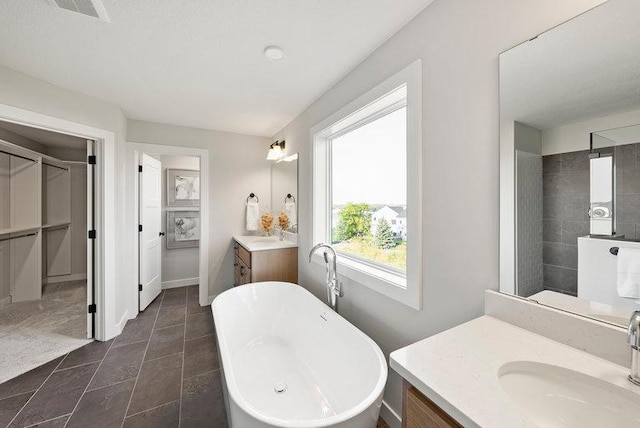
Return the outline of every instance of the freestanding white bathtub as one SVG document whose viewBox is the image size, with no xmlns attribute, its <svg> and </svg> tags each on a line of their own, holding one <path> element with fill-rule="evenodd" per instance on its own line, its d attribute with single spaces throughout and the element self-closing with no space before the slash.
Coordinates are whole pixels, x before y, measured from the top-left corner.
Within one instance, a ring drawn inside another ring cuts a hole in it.
<svg viewBox="0 0 640 428">
<path fill-rule="evenodd" d="M 225 403 L 229 427 L 235 428 L 292 427 L 301 428 L 322 427 L 375 428 L 377 422 L 387 375 L 387 364 L 381 350 L 371 339 L 299 285 L 281 282 L 261 282 L 236 287 L 221 294 L 213 301 L 212 308 L 217 336 Z"/>
</svg>

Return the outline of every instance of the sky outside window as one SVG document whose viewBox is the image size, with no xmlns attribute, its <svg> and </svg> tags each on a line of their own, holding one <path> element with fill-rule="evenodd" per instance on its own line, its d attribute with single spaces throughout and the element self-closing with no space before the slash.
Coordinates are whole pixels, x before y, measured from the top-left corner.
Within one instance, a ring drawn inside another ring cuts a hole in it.
<svg viewBox="0 0 640 428">
<path fill-rule="evenodd" d="M 369 204 L 383 204 L 406 205 L 406 189 L 407 185 L 406 166 L 406 106 L 333 140 L 332 141 L 332 205 L 342 205 L 348 202 L 365 202 Z"/>
</svg>

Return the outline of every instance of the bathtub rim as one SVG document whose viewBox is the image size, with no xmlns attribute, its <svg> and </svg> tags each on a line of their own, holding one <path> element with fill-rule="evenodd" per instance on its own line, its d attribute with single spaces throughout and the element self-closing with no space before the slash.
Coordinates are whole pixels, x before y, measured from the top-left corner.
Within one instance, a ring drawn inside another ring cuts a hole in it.
<svg viewBox="0 0 640 428">
<path fill-rule="evenodd" d="M 382 351 L 376 342 L 338 313 L 335 314 L 368 343 L 376 354 L 381 368 L 379 377 L 373 389 L 356 405 L 345 411 L 326 418 L 320 418 L 297 421 L 284 421 L 280 419 L 268 417 L 257 411 L 243 399 L 238 399 L 243 396 L 238 389 L 233 371 L 228 369 L 232 368 L 228 347 L 219 345 L 226 339 L 219 326 L 219 318 L 216 314 L 216 308 L 220 306 L 225 296 L 241 292 L 242 287 L 250 287 L 254 289 L 258 287 L 272 286 L 276 284 L 295 288 L 309 295 L 314 299 L 322 301 L 300 285 L 287 282 L 275 281 L 265 281 L 242 285 L 225 291 L 217 296 L 211 304 L 216 333 L 216 339 L 218 343 L 218 351 L 221 358 L 221 369 L 224 370 L 227 390 L 229 398 L 239 407 L 248 414 L 259 421 L 282 428 L 320 428 L 337 424 L 347 421 L 366 411 L 379 400 L 382 402 L 382 396 L 388 376 L 388 368 L 386 359 Z"/>
</svg>

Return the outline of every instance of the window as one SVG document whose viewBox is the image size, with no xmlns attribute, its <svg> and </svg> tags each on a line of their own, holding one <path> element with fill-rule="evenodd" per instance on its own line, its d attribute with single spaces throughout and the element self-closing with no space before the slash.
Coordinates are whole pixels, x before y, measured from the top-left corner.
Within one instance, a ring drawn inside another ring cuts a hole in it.
<svg viewBox="0 0 640 428">
<path fill-rule="evenodd" d="M 421 211 L 420 195 L 421 173 L 421 62 L 416 61 L 336 113 L 312 129 L 314 161 L 313 188 L 313 244 L 330 241 L 339 254 L 339 274 L 417 309 L 421 306 Z"/>
</svg>

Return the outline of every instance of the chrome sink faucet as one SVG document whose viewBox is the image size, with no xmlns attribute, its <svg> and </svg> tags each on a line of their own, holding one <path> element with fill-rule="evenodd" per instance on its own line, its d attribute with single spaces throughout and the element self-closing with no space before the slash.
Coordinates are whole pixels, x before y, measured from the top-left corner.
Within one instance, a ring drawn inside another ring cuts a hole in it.
<svg viewBox="0 0 640 428">
<path fill-rule="evenodd" d="M 628 342 L 631 346 L 631 372 L 628 379 L 635 384 L 640 386 L 640 311 L 634 311 L 631 317 L 628 329 Z"/>
<path fill-rule="evenodd" d="M 343 297 L 344 295 L 343 284 L 338 280 L 337 271 L 337 256 L 335 250 L 329 244 L 320 243 L 312 248 L 309 254 L 309 261 L 311 264 L 312 257 L 315 252 L 321 248 L 325 249 L 323 255 L 326 266 L 326 275 L 327 297 L 329 306 L 336 312 L 338 312 L 338 297 Z M 331 252 L 331 262 L 330 264 L 328 252 Z"/>
</svg>

